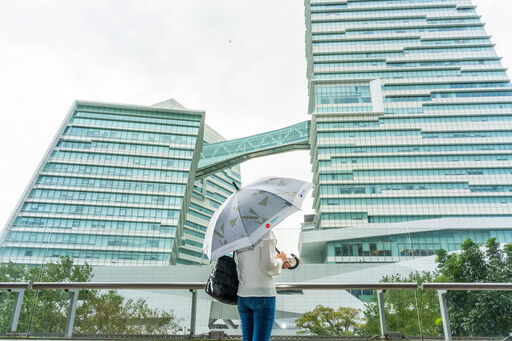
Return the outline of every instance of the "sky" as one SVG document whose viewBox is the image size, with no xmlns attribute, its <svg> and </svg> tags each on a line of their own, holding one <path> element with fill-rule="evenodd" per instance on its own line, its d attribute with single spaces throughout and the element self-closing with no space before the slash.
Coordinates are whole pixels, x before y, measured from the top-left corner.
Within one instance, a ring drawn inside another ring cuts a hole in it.
<svg viewBox="0 0 512 341">
<path fill-rule="evenodd" d="M 265 0 L 251 1 L 229 0 L 151 0 L 145 1 L 123 0 L 52 1 L 0 0 L 0 127 L 0 230 L 3 228 L 75 99 L 146 105 L 174 98 L 187 108 L 206 110 L 206 123 L 228 139 L 239 138 L 280 128 L 307 120 L 307 91 L 305 45 L 304 2 L 300 0 Z M 308 151 L 297 151 L 247 161 L 241 165 L 243 183 L 248 183 L 264 176 L 294 177 L 308 181 L 312 180 Z M 473 0 L 489 34 L 505 67 L 512 66 L 512 40 L 509 20 L 512 16 L 512 0 Z M 312 213 L 312 200 L 309 196 L 300 212 L 287 219 L 275 232 L 282 250 L 297 253 L 297 241 L 303 214 Z"/>
</svg>

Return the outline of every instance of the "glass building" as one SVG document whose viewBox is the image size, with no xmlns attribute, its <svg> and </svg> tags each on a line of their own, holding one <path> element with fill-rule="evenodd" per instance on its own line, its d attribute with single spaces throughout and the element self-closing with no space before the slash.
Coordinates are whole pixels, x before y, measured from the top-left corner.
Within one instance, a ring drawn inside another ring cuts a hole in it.
<svg viewBox="0 0 512 341">
<path fill-rule="evenodd" d="M 442 247 L 453 252 L 468 237 L 481 244 L 492 236 L 503 242 L 512 241 L 512 89 L 509 79 L 480 18 L 470 0 L 352 0 L 342 1 L 306 0 L 306 44 L 310 100 L 309 111 L 312 116 L 311 150 L 315 187 L 314 197 L 315 221 L 301 235 L 301 255 L 304 261 L 319 263 L 395 262 L 416 256 L 429 256 Z"/>
<path fill-rule="evenodd" d="M 512 86 L 471 0 L 306 0 L 306 47 L 310 121 L 248 137 L 227 141 L 206 125 L 204 112 L 186 109 L 172 99 L 149 107 L 78 101 L 74 104 L 5 229 L 0 250 L 0 261 L 39 264 L 67 255 L 93 265 L 139 265 L 196 264 L 200 261 L 204 233 L 211 215 L 233 191 L 232 181 L 240 185 L 239 163 L 252 158 L 300 149 L 310 149 L 313 174 L 315 217 L 304 224 L 300 239 L 301 258 L 307 263 L 388 263 L 431 255 L 438 249 L 456 250 L 466 237 L 482 243 L 493 236 L 503 243 L 512 239 Z"/>
<path fill-rule="evenodd" d="M 77 264 L 104 265 L 149 265 L 196 264 L 200 261 L 203 237 L 210 215 L 234 190 L 232 180 L 240 184 L 240 172 L 237 166 L 223 170 L 196 181 L 195 176 L 203 144 L 224 141 L 222 137 L 204 123 L 205 112 L 186 109 L 173 99 L 150 106 L 140 106 L 78 101 L 74 103 L 5 228 L 0 249 L 0 262 L 40 264 L 58 260 L 62 256 L 70 256 Z"/>
<path fill-rule="evenodd" d="M 455 252 L 467 237 L 482 245 L 491 236 L 503 243 L 512 241 L 512 86 L 471 0 L 306 0 L 306 47 L 310 121 L 248 137 L 227 141 L 205 124 L 205 112 L 186 109 L 173 100 L 147 106 L 78 101 L 74 104 L 9 220 L 0 240 L 0 262 L 39 264 L 58 261 L 61 256 L 71 256 L 77 264 L 89 263 L 94 266 L 95 281 L 176 281 L 205 281 L 211 267 L 187 266 L 200 262 L 203 237 L 210 217 L 234 190 L 233 181 L 241 186 L 239 163 L 251 158 L 301 149 L 310 149 L 313 178 L 315 215 L 306 215 L 299 241 L 302 264 L 297 270 L 283 272 L 281 282 L 375 283 L 391 273 L 406 276 L 416 271 L 435 271 L 434 252 L 440 248 Z M 295 334 L 294 320 L 319 305 L 364 309 L 363 301 L 369 299 L 373 291 L 304 291 L 279 292 L 275 327 L 283 334 Z M 237 309 L 226 307 L 200 292 L 198 296 L 199 330 L 206 332 L 223 320 L 232 333 L 239 333 Z M 150 293 L 152 306 L 173 308 L 188 322 L 190 318 L 189 292 L 175 293 Z"/>
</svg>

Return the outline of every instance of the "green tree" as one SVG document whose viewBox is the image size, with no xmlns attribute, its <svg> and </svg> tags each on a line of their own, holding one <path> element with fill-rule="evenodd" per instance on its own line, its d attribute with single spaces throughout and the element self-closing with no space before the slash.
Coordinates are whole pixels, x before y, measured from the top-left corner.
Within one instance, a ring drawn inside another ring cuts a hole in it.
<svg viewBox="0 0 512 341">
<path fill-rule="evenodd" d="M 460 252 L 449 253 L 441 248 L 437 253 L 438 270 L 434 272 L 412 273 L 408 276 L 393 275 L 383 277 L 382 282 L 415 282 L 419 285 L 424 282 L 467 282 L 472 283 L 499 282 L 512 282 L 512 243 L 506 244 L 502 250 L 495 237 L 486 242 L 484 251 L 475 243 L 469 239 L 462 244 Z M 448 309 L 452 334 L 456 336 L 506 336 L 512 331 L 512 315 L 509 310 L 512 305 L 512 292 L 502 291 L 451 291 L 447 297 Z M 401 332 L 406 335 L 415 335 L 438 336 L 442 334 L 441 318 L 438 301 L 437 292 L 432 290 L 389 290 L 384 295 L 387 330 Z M 296 321 L 298 326 L 313 334 L 322 335 L 335 335 L 331 315 L 334 309 L 318 306 L 315 310 L 305 313 L 303 317 Z M 377 298 L 365 305 L 364 324 L 360 326 L 355 324 L 352 330 L 358 331 L 362 334 L 380 334 L 380 325 Z"/>
<path fill-rule="evenodd" d="M 174 333 L 179 326 L 179 321 L 172 312 L 167 312 L 149 308 L 145 300 L 141 299 L 134 300 L 130 299 L 127 300 L 121 296 L 113 289 L 103 294 L 97 293 L 82 304 L 81 309 L 77 314 L 76 328 L 83 334 L 165 334 Z"/>
<path fill-rule="evenodd" d="M 40 291 L 30 290 L 25 293 L 18 326 L 18 330 L 24 332 L 33 331 L 39 333 L 62 333 L 65 325 L 67 309 L 69 305 L 69 293 L 57 290 L 42 290 Z M 0 281 L 5 282 L 82 282 L 90 281 L 92 277 L 92 269 L 89 265 L 79 266 L 74 266 L 72 260 L 68 257 L 63 257 L 59 263 L 50 263 L 46 264 L 42 267 L 32 267 L 25 265 L 19 265 L 11 263 L 0 265 Z M 10 295 L 4 295 L 5 299 L 0 302 L 2 310 L 7 311 L 11 311 L 14 302 L 7 297 Z M 0 318 L 0 326 L 1 330 L 6 330 L 8 325 L 9 317 L 3 314 Z M 85 291 L 82 295 L 82 299 L 87 299 L 89 295 Z"/>
<path fill-rule="evenodd" d="M 508 282 L 512 281 L 512 243 L 511 243 L 504 245 L 504 254 L 506 255 L 505 262 L 505 267 L 503 270 L 503 276 L 505 277 L 505 281 L 509 281 Z"/>
<path fill-rule="evenodd" d="M 447 303 L 452 334 L 456 336 L 504 336 L 512 331 L 512 315 L 509 310 L 512 305 L 512 293 L 503 291 L 451 291 L 447 297 Z M 495 237 L 486 242 L 486 250 L 482 251 L 479 246 L 469 239 L 463 243 L 461 252 L 448 254 L 445 250 L 439 250 L 437 254 L 439 281 L 448 282 L 470 282 L 474 283 L 497 282 L 512 282 L 512 244 L 507 244 L 502 251 Z"/>
<path fill-rule="evenodd" d="M 174 333 L 178 327 L 178 320 L 173 311 L 168 312 L 157 309 L 151 309 L 144 299 L 128 300 L 113 290 L 103 293 L 97 290 L 80 290 L 74 330 L 75 334 L 167 334 Z M 17 331 L 34 333 L 63 334 L 65 326 L 69 304 L 70 293 L 60 290 L 28 290 L 25 295 Z M 5 264 L 0 264 L 0 282 L 88 282 L 93 278 L 92 269 L 89 265 L 76 266 L 69 257 L 62 257 L 59 263 L 48 263 L 41 267 L 30 267 L 25 265 Z M 13 302 L 5 292 L 0 298 L 0 311 L 12 311 Z M 9 320 L 9 314 L 0 314 L 0 331 L 6 331 Z"/>
<path fill-rule="evenodd" d="M 389 290 L 384 293 L 384 297 L 385 315 L 387 330 L 391 331 L 400 332 L 405 335 L 421 335 L 436 336 L 440 335 L 441 330 L 436 322 L 440 315 L 439 305 L 436 292 L 423 290 Z M 370 302 L 365 304 L 364 317 L 365 323 L 361 330 L 362 334 L 374 335 L 380 333 L 380 324 L 378 304 L 376 297 Z M 428 272 L 415 272 L 407 276 L 393 275 L 384 277 L 381 281 L 386 283 L 405 282 L 416 282 L 420 287 L 422 282 L 433 282 L 435 278 L 435 274 Z"/>
<path fill-rule="evenodd" d="M 300 318 L 295 321 L 296 325 L 302 329 L 298 332 L 299 334 L 308 333 L 325 336 L 332 335 L 341 335 L 346 336 L 355 334 L 360 326 L 358 321 L 358 317 L 361 311 L 358 309 L 344 307 L 340 307 L 336 310 L 330 307 L 325 307 L 319 304 L 314 310 L 307 312 Z"/>
</svg>

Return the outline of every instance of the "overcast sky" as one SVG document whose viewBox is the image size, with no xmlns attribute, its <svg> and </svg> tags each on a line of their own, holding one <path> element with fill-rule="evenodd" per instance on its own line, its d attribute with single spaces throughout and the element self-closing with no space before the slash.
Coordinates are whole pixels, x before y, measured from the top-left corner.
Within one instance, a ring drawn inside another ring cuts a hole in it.
<svg viewBox="0 0 512 341">
<path fill-rule="evenodd" d="M 147 105 L 174 98 L 188 108 L 206 110 L 206 122 L 229 140 L 279 128 L 307 120 L 307 90 L 304 39 L 304 7 L 302 0 L 268 0 L 246 1 L 234 0 L 68 1 L 48 1 L 0 0 L 0 158 L 0 229 L 4 226 L 66 114 L 75 99 Z M 266 175 L 288 176 L 311 181 L 309 152 L 301 151 L 253 160 L 242 164 L 242 179 L 245 184 Z M 473 0 L 484 21 L 505 67 L 512 66 L 512 44 L 510 24 L 512 0 Z M 302 213 L 298 213 L 283 223 L 277 234 L 281 245 L 288 250 L 295 251 Z M 305 202 L 305 212 L 309 214 L 312 200 Z"/>
</svg>

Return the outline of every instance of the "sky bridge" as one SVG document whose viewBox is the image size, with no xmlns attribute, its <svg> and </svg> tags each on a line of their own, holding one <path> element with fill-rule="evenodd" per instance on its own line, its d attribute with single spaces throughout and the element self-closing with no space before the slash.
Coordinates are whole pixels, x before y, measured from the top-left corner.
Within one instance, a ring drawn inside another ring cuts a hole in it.
<svg viewBox="0 0 512 341">
<path fill-rule="evenodd" d="M 310 145 L 309 141 L 311 121 L 306 121 L 283 128 L 247 137 L 210 144 L 204 146 L 196 173 L 196 180 L 203 178 L 207 176 L 254 158 L 296 150 L 310 150 Z"/>
</svg>

